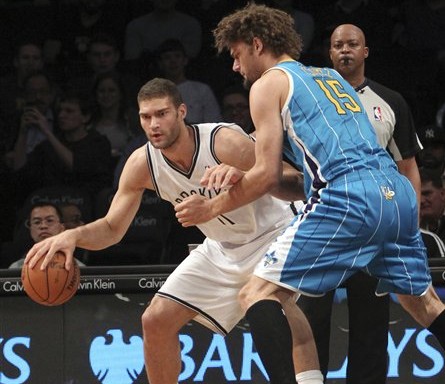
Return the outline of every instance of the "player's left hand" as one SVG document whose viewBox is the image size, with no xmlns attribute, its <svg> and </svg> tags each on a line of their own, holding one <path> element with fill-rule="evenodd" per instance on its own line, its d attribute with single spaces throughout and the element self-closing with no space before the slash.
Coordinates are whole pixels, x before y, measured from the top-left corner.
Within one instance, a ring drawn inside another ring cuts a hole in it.
<svg viewBox="0 0 445 384">
<path fill-rule="evenodd" d="M 200 181 L 201 185 L 206 187 L 208 189 L 225 189 L 229 188 L 243 178 L 246 173 L 232 166 L 222 163 L 209 168 L 207 168 L 203 176 Z"/>
<path fill-rule="evenodd" d="M 192 226 L 206 222 L 214 218 L 211 211 L 210 200 L 203 196 L 199 195 L 191 195 L 175 206 L 176 216 L 179 222 L 183 227 L 187 227 Z"/>
</svg>

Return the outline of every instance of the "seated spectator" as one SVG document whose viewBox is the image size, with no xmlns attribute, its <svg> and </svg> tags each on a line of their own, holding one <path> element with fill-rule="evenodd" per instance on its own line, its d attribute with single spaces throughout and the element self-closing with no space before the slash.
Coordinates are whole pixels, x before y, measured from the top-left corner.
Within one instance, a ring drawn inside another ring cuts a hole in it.
<svg viewBox="0 0 445 384">
<path fill-rule="evenodd" d="M 185 104 L 187 105 L 187 115 L 186 119 L 188 123 L 215 122 L 221 121 L 220 107 L 212 89 L 205 83 L 199 81 L 189 80 L 186 75 L 186 68 L 188 63 L 188 59 L 184 47 L 180 41 L 175 39 L 170 39 L 165 41 L 158 47 L 157 54 L 157 64 L 161 76 L 172 81 L 177 85 Z"/>
<path fill-rule="evenodd" d="M 445 242 L 445 190 L 441 178 L 437 174 L 426 169 L 420 169 L 421 183 L 421 193 L 420 216 L 420 227 L 436 234 Z"/>
<path fill-rule="evenodd" d="M 6 155 L 6 162 L 12 169 L 16 160 L 17 151 L 21 151 L 26 155 L 32 152 L 36 146 L 46 139 L 46 135 L 42 132 L 42 126 L 45 126 L 45 130 L 52 132 L 55 131 L 54 114 L 55 116 L 54 106 L 57 93 L 57 87 L 48 74 L 44 72 L 36 72 L 29 75 L 24 81 L 24 104 L 20 112 L 10 124 L 13 125 L 8 128 L 11 136 L 10 138 L 14 145 L 14 150 Z"/>
<path fill-rule="evenodd" d="M 46 140 L 46 136 L 43 132 L 42 127 L 49 132 L 56 133 L 57 129 L 55 119 L 55 111 L 54 106 L 57 93 L 57 87 L 50 76 L 45 72 L 40 71 L 30 74 L 24 81 L 24 92 L 23 94 L 25 106 L 13 116 L 8 123 L 3 122 L 2 131 L 0 135 L 2 141 L 0 144 L 0 169 L 3 171 L 1 176 L 2 180 L 0 194 L 2 201 L 9 203 L 3 209 L 5 220 L 7 220 L 9 210 L 14 211 L 20 203 L 20 199 L 17 194 L 15 189 L 14 172 L 16 165 L 29 155 L 42 141 Z M 2 234 L 3 239 L 10 238 L 11 233 L 7 231 Z M 0 227 L 8 227 L 7 221 L 3 224 L 0 219 Z M 23 194 L 30 192 L 23 190 Z"/>
<path fill-rule="evenodd" d="M 120 47 L 124 46 L 122 41 L 119 45 L 119 39 L 123 40 L 126 21 L 126 11 L 124 2 L 111 0 L 80 0 L 73 2 L 64 2 L 57 7 L 57 12 L 53 26 L 52 36 L 45 41 L 44 48 L 44 56 L 47 63 L 64 68 L 68 77 L 77 76 L 83 72 L 87 66 L 87 54 L 88 46 L 92 37 L 99 33 L 106 33 L 113 36 Z"/>
<path fill-rule="evenodd" d="M 154 53 L 162 42 L 168 39 L 178 39 L 182 43 L 187 56 L 191 58 L 196 58 L 201 49 L 202 32 L 200 22 L 190 15 L 177 11 L 176 6 L 177 0 L 151 0 L 153 7 L 153 11 L 147 14 L 134 19 L 129 22 L 126 27 L 125 38 L 125 60 L 135 60 L 139 59 L 144 55 L 148 57 Z"/>
<path fill-rule="evenodd" d="M 31 209 L 28 220 L 26 221 L 26 225 L 29 230 L 29 234 L 32 241 L 30 244 L 39 242 L 47 238 L 63 232 L 65 229 L 63 222 L 62 213 L 58 206 L 49 202 L 42 202 L 34 205 Z M 24 257 L 13 262 L 8 268 L 22 268 L 24 261 Z M 79 265 L 85 265 L 78 260 Z"/>
<path fill-rule="evenodd" d="M 62 216 L 62 220 L 65 230 L 72 229 L 85 224 L 81 210 L 77 204 L 67 202 L 59 205 Z M 75 252 L 75 256 L 78 261 L 81 260 L 84 264 L 88 264 L 89 251 L 81 248 L 76 248 Z"/>
<path fill-rule="evenodd" d="M 22 199 L 31 191 L 43 187 L 62 185 L 85 189 L 89 193 L 94 196 L 96 192 L 112 184 L 111 150 L 109 140 L 95 131 L 87 129 L 91 114 L 91 107 L 88 99 L 76 93 L 68 93 L 61 98 L 57 118 L 60 134 L 54 134 L 48 127 L 46 123 L 38 126 L 46 137 L 27 157 L 24 140 L 21 148 L 16 148 L 14 167 L 17 192 L 17 198 Z"/>
<path fill-rule="evenodd" d="M 103 33 L 99 33 L 91 37 L 88 47 L 87 56 L 87 66 L 84 72 L 77 76 L 70 76 L 66 81 L 66 88 L 80 89 L 88 92 L 92 91 L 96 82 L 98 77 L 103 74 L 113 72 L 122 79 L 122 83 L 126 94 L 129 100 L 133 102 L 135 107 L 137 106 L 136 99 L 141 83 L 139 77 L 125 69 L 123 64 L 120 59 L 121 57 L 119 48 L 115 39 L 111 35 Z"/>
<path fill-rule="evenodd" d="M 125 147 L 136 134 L 138 132 L 137 127 L 140 126 L 137 109 L 127 107 L 127 99 L 121 78 L 114 72 L 109 72 L 98 75 L 93 89 L 94 99 L 95 102 L 91 122 L 91 127 L 101 134 L 107 137 L 110 141 L 113 160 L 113 167 L 117 162 Z"/>
<path fill-rule="evenodd" d="M 255 130 L 251 118 L 249 104 L 249 95 L 247 90 L 242 85 L 236 85 L 225 88 L 221 98 L 222 120 L 226 122 L 232 122 L 237 124 L 246 132 L 250 134 Z"/>
<path fill-rule="evenodd" d="M 427 168 L 431 171 L 436 173 L 440 176 L 444 175 L 445 167 L 445 130 L 442 128 L 433 124 L 422 127 L 418 132 L 419 138 L 424 148 L 418 155 L 418 159 L 419 167 Z"/>
<path fill-rule="evenodd" d="M 60 205 L 60 210 L 62 214 L 62 221 L 64 225 L 65 229 L 72 229 L 84 224 L 85 224 L 82 217 L 82 213 L 80 209 L 76 204 L 68 202 Z"/>
<path fill-rule="evenodd" d="M 24 103 L 24 94 L 25 90 L 24 83 L 26 78 L 32 73 L 43 70 L 43 62 L 41 46 L 37 43 L 32 41 L 25 41 L 18 44 L 15 50 L 13 61 L 13 71 L 5 75 L 0 78 L 0 119 L 8 122 L 22 110 Z"/>
</svg>

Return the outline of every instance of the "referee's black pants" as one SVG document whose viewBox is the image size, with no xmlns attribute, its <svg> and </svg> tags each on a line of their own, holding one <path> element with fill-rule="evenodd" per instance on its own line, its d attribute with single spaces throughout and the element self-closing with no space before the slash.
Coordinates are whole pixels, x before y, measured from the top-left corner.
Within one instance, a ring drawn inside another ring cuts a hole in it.
<svg viewBox="0 0 445 384">
<path fill-rule="evenodd" d="M 379 298 L 374 294 L 378 280 L 360 271 L 347 280 L 344 285 L 347 291 L 349 331 L 347 378 L 346 384 L 386 384 L 388 358 L 387 353 L 389 318 L 389 294 Z M 325 378 L 328 370 L 332 307 L 334 295 L 334 290 L 319 298 L 301 296 L 298 301 L 298 305 L 306 315 L 312 328 L 318 351 L 321 370 Z"/>
</svg>

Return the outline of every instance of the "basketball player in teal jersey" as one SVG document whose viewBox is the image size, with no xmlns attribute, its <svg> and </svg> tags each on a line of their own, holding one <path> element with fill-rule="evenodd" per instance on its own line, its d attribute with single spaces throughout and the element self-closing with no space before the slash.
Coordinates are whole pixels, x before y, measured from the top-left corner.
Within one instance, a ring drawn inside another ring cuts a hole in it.
<svg viewBox="0 0 445 384">
<path fill-rule="evenodd" d="M 251 113 L 256 129 L 256 163 L 247 173 L 222 165 L 209 170 L 201 182 L 208 188 L 224 188 L 227 182 L 233 185 L 228 191 L 210 200 L 196 195 L 175 206 L 179 221 L 185 226 L 201 223 L 258 199 L 278 184 L 281 177 L 283 152 L 293 165 L 304 172 L 306 203 L 290 226 L 272 245 L 266 254 L 263 263 L 258 265 L 253 276 L 241 292 L 240 300 L 245 309 L 255 343 L 271 376 L 271 383 L 294 383 L 290 343 L 282 344 L 290 331 L 284 322 L 278 322 L 283 310 L 279 301 L 281 296 L 295 292 L 317 296 L 336 288 L 355 272 L 362 270 L 379 279 L 376 293 L 395 292 L 402 305 L 420 324 L 430 330 L 445 347 L 445 308 L 432 287 L 425 250 L 418 227 L 416 195 L 408 179 L 399 173 L 392 159 L 379 145 L 373 128 L 355 91 L 334 69 L 306 67 L 297 61 L 301 50 L 301 39 L 295 32 L 291 17 L 284 12 L 261 5 L 251 4 L 221 20 L 214 32 L 218 52 L 228 48 L 233 59 L 233 70 L 241 74 L 250 88 Z M 273 380 L 277 372 L 286 372 L 286 381 Z M 282 332 L 282 337 L 270 337 L 271 330 L 276 335 Z M 285 314 L 292 316 L 288 307 Z"/>
<path fill-rule="evenodd" d="M 365 77 L 365 63 L 369 54 L 364 33 L 360 28 L 350 24 L 344 24 L 335 28 L 331 35 L 330 56 L 333 66 L 354 88 L 367 113 L 369 119 L 376 133 L 379 144 L 388 151 L 395 162 L 400 173 L 408 177 L 416 193 L 419 205 L 421 185 L 419 173 L 415 158 L 422 148 L 416 133 L 415 125 L 408 104 L 400 94 Z M 348 316 L 348 359 L 346 371 L 347 379 L 345 384 L 383 384 L 387 382 L 388 366 L 388 356 L 387 352 L 390 315 L 390 295 L 376 296 L 375 291 L 378 280 L 365 273 L 359 272 L 347 280 L 344 284 L 347 296 Z M 328 370 L 332 304 L 335 291 L 331 291 L 322 297 L 299 296 L 298 304 L 310 322 L 316 342 L 322 372 L 326 375 Z M 431 251 L 440 249 L 440 245 L 429 233 L 421 231 L 424 243 L 429 242 L 433 248 L 427 246 L 427 255 L 431 257 Z"/>
</svg>

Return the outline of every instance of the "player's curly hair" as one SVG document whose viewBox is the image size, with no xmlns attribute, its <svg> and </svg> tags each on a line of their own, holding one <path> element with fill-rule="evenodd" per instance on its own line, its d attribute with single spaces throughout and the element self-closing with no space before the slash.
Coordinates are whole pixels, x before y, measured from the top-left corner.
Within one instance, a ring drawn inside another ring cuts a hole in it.
<svg viewBox="0 0 445 384">
<path fill-rule="evenodd" d="M 248 44 L 252 43 L 254 37 L 261 39 L 265 47 L 277 56 L 287 54 L 298 61 L 303 46 L 301 36 L 295 31 L 293 18 L 284 11 L 266 6 L 253 3 L 250 3 L 245 7 L 225 17 L 221 20 L 213 31 L 216 50 L 220 53 L 225 50 L 230 50 L 230 44 L 242 41 Z"/>
</svg>

